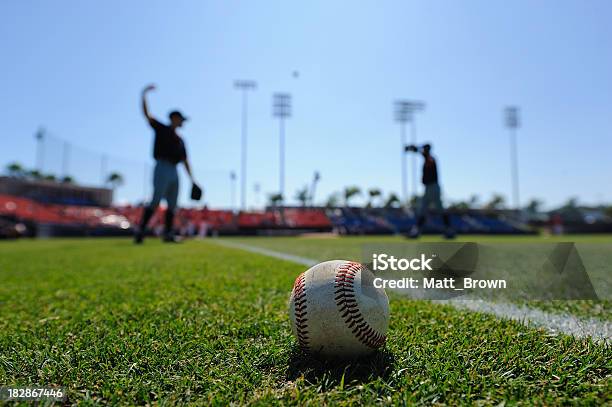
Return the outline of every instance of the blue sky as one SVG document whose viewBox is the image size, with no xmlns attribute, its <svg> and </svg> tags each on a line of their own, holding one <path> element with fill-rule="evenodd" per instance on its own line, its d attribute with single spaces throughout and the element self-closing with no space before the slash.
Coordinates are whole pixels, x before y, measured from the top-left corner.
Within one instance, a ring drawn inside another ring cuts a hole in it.
<svg viewBox="0 0 612 407">
<path fill-rule="evenodd" d="M 521 106 L 523 125 L 519 132 L 521 199 L 538 197 L 551 207 L 575 195 L 584 203 L 612 202 L 612 25 L 611 1 L 476 1 L 276 2 L 196 1 L 160 2 L 6 1 L 1 2 L 0 48 L 1 132 L 0 164 L 16 161 L 35 166 L 35 130 L 43 125 L 50 134 L 81 147 L 71 149 L 69 173 L 84 184 L 100 181 L 100 152 L 110 156 L 109 169 L 122 171 L 129 182 L 116 193 L 118 201 L 141 201 L 146 193 L 144 166 L 151 165 L 152 133 L 141 116 L 138 97 L 143 86 L 154 81 L 160 88 L 150 96 L 151 112 L 163 119 L 171 108 L 180 108 L 192 118 L 183 130 L 196 176 L 206 189 L 208 203 L 213 207 L 230 206 L 230 170 L 239 173 L 240 95 L 232 86 L 234 79 L 247 78 L 258 81 L 258 88 L 249 98 L 248 204 L 257 204 L 252 185 L 261 184 L 260 205 L 278 186 L 278 123 L 271 116 L 272 93 L 283 90 L 293 94 L 294 116 L 287 123 L 287 196 L 309 182 L 315 169 L 321 172 L 318 201 L 347 185 L 382 188 L 385 192 L 400 191 L 399 127 L 392 119 L 392 102 L 400 97 L 424 100 L 428 108 L 417 117 L 418 139 L 433 142 L 446 200 L 460 200 L 476 193 L 486 200 L 495 192 L 510 195 L 509 138 L 502 124 L 502 108 L 510 103 Z M 44 170 L 59 173 L 61 145 L 49 138 Z M 183 204 L 189 203 L 185 182 L 181 194 Z"/>
</svg>

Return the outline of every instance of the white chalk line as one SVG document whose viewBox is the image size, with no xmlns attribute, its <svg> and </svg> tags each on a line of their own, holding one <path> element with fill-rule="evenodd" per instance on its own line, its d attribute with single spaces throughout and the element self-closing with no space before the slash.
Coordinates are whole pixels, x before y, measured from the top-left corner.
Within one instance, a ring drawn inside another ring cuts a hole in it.
<svg viewBox="0 0 612 407">
<path fill-rule="evenodd" d="M 552 313 L 522 305 L 518 305 L 504 302 L 500 303 L 477 299 L 453 299 L 449 300 L 434 300 L 437 302 L 451 305 L 457 309 L 485 313 L 504 319 L 514 320 L 530 327 L 540 327 L 554 333 L 561 333 L 580 338 L 590 338 L 597 342 L 603 342 L 608 343 L 612 341 L 612 323 L 595 318 L 582 318 L 566 313 Z M 221 245 L 251 252 L 299 264 L 310 267 L 321 262 L 320 261 L 238 242 L 215 238 L 214 242 Z"/>
</svg>

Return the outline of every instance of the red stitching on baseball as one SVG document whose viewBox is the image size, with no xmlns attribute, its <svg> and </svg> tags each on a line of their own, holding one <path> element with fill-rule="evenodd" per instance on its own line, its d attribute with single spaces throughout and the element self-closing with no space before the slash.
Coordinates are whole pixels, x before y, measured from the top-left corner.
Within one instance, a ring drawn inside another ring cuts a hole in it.
<svg viewBox="0 0 612 407">
<path fill-rule="evenodd" d="M 354 279 L 357 272 L 362 268 L 361 264 L 353 262 L 349 262 L 338 267 L 335 278 L 335 300 L 341 315 L 348 327 L 361 343 L 372 348 L 379 348 L 386 342 L 386 335 L 379 333 L 366 322 L 358 307 L 355 297 L 354 284 Z"/>
<path fill-rule="evenodd" d="M 295 280 L 293 290 L 293 303 L 295 319 L 295 323 L 299 346 L 304 350 L 308 349 L 309 341 L 307 326 L 307 320 L 308 322 L 307 313 L 306 295 L 305 282 L 305 273 L 301 273 Z"/>
</svg>

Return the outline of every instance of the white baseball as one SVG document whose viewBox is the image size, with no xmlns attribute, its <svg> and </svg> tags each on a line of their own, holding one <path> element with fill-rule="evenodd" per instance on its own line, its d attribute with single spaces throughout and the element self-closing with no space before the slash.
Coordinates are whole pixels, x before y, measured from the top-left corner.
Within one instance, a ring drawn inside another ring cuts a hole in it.
<svg viewBox="0 0 612 407">
<path fill-rule="evenodd" d="M 389 321 L 389 311 L 388 298 L 383 288 L 375 288 L 373 284 L 374 275 L 359 263 L 342 260 L 332 260 L 315 265 L 297 277 L 291 294 L 289 308 L 292 330 L 301 348 L 308 352 L 330 357 L 351 358 L 368 354 L 384 345 Z"/>
</svg>

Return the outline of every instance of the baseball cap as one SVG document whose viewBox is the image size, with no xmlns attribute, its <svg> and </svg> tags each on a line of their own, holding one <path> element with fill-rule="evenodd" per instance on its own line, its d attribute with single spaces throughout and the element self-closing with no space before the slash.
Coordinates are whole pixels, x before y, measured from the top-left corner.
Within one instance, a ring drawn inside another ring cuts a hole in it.
<svg viewBox="0 0 612 407">
<path fill-rule="evenodd" d="M 169 117 L 171 118 L 175 116 L 179 117 L 180 118 L 184 121 L 187 121 L 188 119 L 187 117 L 183 115 L 180 111 L 176 110 L 169 112 Z"/>
</svg>

